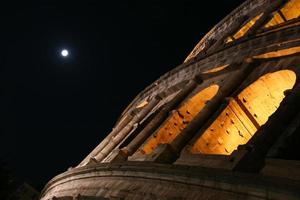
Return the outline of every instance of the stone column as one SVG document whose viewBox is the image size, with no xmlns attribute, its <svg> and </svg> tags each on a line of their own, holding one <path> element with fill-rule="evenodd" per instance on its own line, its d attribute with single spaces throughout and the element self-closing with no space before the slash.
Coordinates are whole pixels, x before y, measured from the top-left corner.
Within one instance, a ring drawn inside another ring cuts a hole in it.
<svg viewBox="0 0 300 200">
<path fill-rule="evenodd" d="M 161 100 L 159 96 L 157 96 L 151 100 L 150 101 L 141 111 L 134 115 L 131 121 L 114 136 L 110 137 L 108 142 L 107 143 L 102 149 L 102 150 L 95 155 L 94 158 L 97 162 L 102 161 L 118 144 L 118 143 L 122 141 L 126 136 L 134 127 L 136 123 L 137 123 L 145 117 L 158 103 Z"/>
<path fill-rule="evenodd" d="M 300 83 L 298 83 L 291 93 L 287 95 L 285 99 L 281 102 L 280 106 L 270 117 L 267 123 L 262 126 L 246 145 L 240 146 L 237 151 L 232 154 L 232 157 L 240 158 L 235 160 L 236 166 L 235 164 L 234 170 L 250 172 L 255 172 L 259 171 L 264 164 L 265 158 L 269 150 L 276 141 L 284 132 L 287 128 L 300 111 L 300 104 L 299 106 L 300 98 Z"/>
<path fill-rule="evenodd" d="M 153 151 L 153 153 L 148 156 L 147 161 L 154 161 L 164 163 L 174 162 L 178 158 L 179 154 L 182 149 L 191 139 L 197 132 L 207 121 L 211 116 L 220 106 L 226 97 L 230 95 L 244 80 L 254 68 L 253 64 L 249 63 L 244 63 L 244 65 L 242 64 L 240 70 L 236 72 L 231 75 L 229 75 L 228 79 L 225 84 L 221 86 L 218 92 L 214 98 L 207 102 L 206 106 L 204 107 L 180 134 L 169 144 L 163 144 L 159 145 L 157 149 Z"/>
<path fill-rule="evenodd" d="M 199 77 L 195 77 L 195 79 L 193 80 L 169 102 L 160 109 L 160 110 L 155 116 L 145 127 L 127 146 L 118 151 L 118 155 L 115 155 L 112 159 L 112 161 L 115 161 L 126 160 L 126 158 L 134 153 L 143 143 L 164 121 L 172 110 L 175 107 L 185 99 L 187 95 L 197 87 L 197 85 L 201 83 L 202 81 Z"/>
<path fill-rule="evenodd" d="M 225 43 L 225 39 L 226 39 L 232 35 L 236 32 L 241 28 L 241 24 L 243 24 L 247 19 L 247 17 L 243 16 L 245 17 L 240 17 L 240 18 L 236 20 L 236 22 L 232 25 L 231 30 L 230 30 L 226 33 L 224 33 L 222 37 L 218 39 L 215 43 L 211 45 L 207 51 L 207 54 L 213 53 L 214 52 L 221 47 L 223 47 Z"/>
<path fill-rule="evenodd" d="M 94 157 L 96 155 L 108 144 L 112 137 L 113 137 L 122 129 L 132 120 L 133 116 L 130 112 L 129 114 L 125 116 L 123 120 L 116 126 L 118 127 L 113 128 L 113 129 L 107 137 L 103 140 L 102 141 L 86 158 L 78 165 L 78 167 L 83 166 L 87 164 L 91 161 L 90 159 Z"/>
<path fill-rule="evenodd" d="M 256 22 L 248 31 L 245 35 L 246 36 L 253 34 L 262 26 L 274 16 L 270 16 L 271 13 L 276 10 L 279 9 L 282 4 L 286 2 L 286 0 L 278 0 L 273 2 L 272 2 L 269 7 L 265 10 L 262 16 Z"/>
<path fill-rule="evenodd" d="M 132 155 L 145 140 L 153 133 L 168 116 L 169 112 L 178 104 L 179 104 L 186 95 L 190 93 L 191 90 L 197 86 L 201 81 L 203 81 L 198 78 L 195 78 L 195 81 L 190 82 L 187 86 L 174 97 L 174 99 L 169 102 L 165 105 L 164 105 L 158 110 L 153 119 L 151 119 L 137 136 L 125 147 L 121 149 L 115 149 L 109 156 L 105 158 L 105 162 L 113 162 L 122 161 L 126 160 L 128 156 Z"/>
</svg>

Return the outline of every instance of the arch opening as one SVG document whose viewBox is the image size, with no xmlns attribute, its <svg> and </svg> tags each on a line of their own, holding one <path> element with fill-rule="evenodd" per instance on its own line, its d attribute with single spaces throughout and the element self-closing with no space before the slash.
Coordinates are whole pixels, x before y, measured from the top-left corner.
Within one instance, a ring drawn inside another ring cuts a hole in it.
<svg viewBox="0 0 300 200">
<path fill-rule="evenodd" d="M 202 73 L 202 74 L 206 74 L 213 73 L 221 71 L 229 66 L 229 64 L 224 64 L 226 65 L 223 65 L 210 69 L 203 72 Z"/>
<path fill-rule="evenodd" d="M 142 108 L 146 106 L 146 104 L 147 106 L 149 102 L 146 100 L 143 101 L 136 106 L 136 108 Z"/>
<path fill-rule="evenodd" d="M 196 141 L 192 146 L 189 153 L 195 154 L 199 153 L 208 154 L 230 155 L 240 145 L 246 144 L 262 125 L 266 123 L 268 119 L 278 108 L 281 102 L 285 98 L 284 92 L 287 90 L 292 89 L 296 81 L 296 74 L 290 70 L 280 70 L 280 71 L 269 73 L 261 77 L 242 91 L 240 94 L 230 100 L 228 105 L 220 114 L 216 119 L 204 132 Z"/>
<path fill-rule="evenodd" d="M 288 49 L 283 49 L 275 51 L 265 53 L 258 55 L 253 56 L 253 58 L 258 59 L 260 59 L 275 58 L 279 57 L 292 55 L 300 52 L 300 46 L 295 46 L 297 47 L 286 48 Z"/>
<path fill-rule="evenodd" d="M 261 17 L 263 13 L 262 13 L 258 15 L 253 18 L 249 21 L 232 36 L 231 36 L 226 39 L 226 43 L 228 43 L 238 39 L 244 36 L 256 22 Z"/>
<path fill-rule="evenodd" d="M 285 22 L 299 17 L 300 15 L 300 0 L 289 0 L 282 8 L 277 11 L 273 13 L 273 16 L 270 21 L 267 22 L 264 27 L 267 28 L 278 25 Z"/>
<path fill-rule="evenodd" d="M 143 154 L 150 154 L 159 144 L 163 144 L 170 143 L 174 140 L 193 118 L 205 107 L 206 103 L 210 100 L 217 94 L 219 87 L 218 85 L 212 85 L 197 93 L 197 94 L 193 96 L 180 106 L 177 110 L 173 111 L 171 115 L 162 125 L 146 142 L 141 148 L 140 151 Z"/>
</svg>

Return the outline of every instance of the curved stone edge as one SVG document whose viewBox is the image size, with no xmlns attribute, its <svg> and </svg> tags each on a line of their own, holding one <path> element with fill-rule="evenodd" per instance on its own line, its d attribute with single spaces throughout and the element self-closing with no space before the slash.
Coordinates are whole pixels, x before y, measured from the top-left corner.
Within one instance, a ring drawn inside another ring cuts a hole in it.
<svg viewBox="0 0 300 200">
<path fill-rule="evenodd" d="M 203 70 L 215 67 L 218 65 L 231 64 L 234 62 L 239 62 L 247 58 L 255 55 L 264 53 L 269 51 L 271 47 L 277 46 L 279 50 L 288 47 L 286 43 L 290 40 L 295 42 L 289 42 L 290 46 L 298 46 L 299 42 L 295 40 L 299 37 L 299 33 L 300 25 L 293 27 L 289 27 L 282 30 L 282 29 L 263 34 L 255 35 L 251 37 L 247 38 L 247 40 L 242 41 L 228 45 L 219 51 L 206 56 L 205 58 L 196 59 L 192 62 L 184 63 L 164 74 L 138 94 L 122 113 L 119 120 L 137 104 L 150 96 L 153 96 L 162 90 L 162 88 L 166 89 L 167 86 L 171 86 L 179 82 L 187 80 L 192 78 Z M 280 45 L 280 43 L 285 43 L 285 45 Z M 177 82 L 171 81 L 176 79 Z M 249 47 L 251 47 L 251 52 L 249 48 Z M 294 33 L 292 36 L 291 32 Z M 117 121 L 116 125 L 119 123 Z"/>
<path fill-rule="evenodd" d="M 208 46 L 209 40 L 218 40 L 220 36 L 222 36 L 224 33 L 226 29 L 230 29 L 233 23 L 234 23 L 241 17 L 247 16 L 250 17 L 254 16 L 256 14 L 255 10 L 261 10 L 261 8 L 265 9 L 272 1 L 266 0 L 247 0 L 235 9 L 224 18 L 211 29 L 200 41 L 194 48 L 190 53 L 185 60 L 185 62 L 187 62 L 197 56 L 192 54 L 195 52 L 200 48 L 205 51 L 206 49 L 210 47 Z M 197 55 L 200 52 L 198 51 Z"/>
<path fill-rule="evenodd" d="M 158 181 L 163 187 L 171 184 L 182 184 L 188 188 L 191 187 L 203 187 L 216 190 L 220 190 L 232 193 L 237 193 L 258 198 L 266 198 L 271 195 L 276 196 L 284 194 L 284 196 L 292 198 L 300 196 L 300 182 L 282 178 L 268 177 L 257 175 L 235 172 L 197 167 L 178 165 L 159 164 L 146 162 L 128 162 L 112 164 L 108 163 L 103 163 L 88 167 L 87 166 L 70 170 L 53 178 L 45 187 L 42 193 L 41 200 L 48 199 L 48 195 L 55 194 L 59 196 L 59 192 L 56 192 L 56 187 L 60 188 L 64 185 L 70 186 L 76 188 L 76 183 L 80 183 L 84 185 L 88 179 L 103 181 L 108 179 L 111 181 L 118 181 L 122 180 L 124 183 L 129 178 L 137 181 L 139 180 L 149 184 L 149 181 Z M 102 188 L 97 188 L 97 183 L 95 181 L 89 182 L 89 187 L 100 190 Z M 96 184 L 92 187 L 93 182 Z"/>
</svg>

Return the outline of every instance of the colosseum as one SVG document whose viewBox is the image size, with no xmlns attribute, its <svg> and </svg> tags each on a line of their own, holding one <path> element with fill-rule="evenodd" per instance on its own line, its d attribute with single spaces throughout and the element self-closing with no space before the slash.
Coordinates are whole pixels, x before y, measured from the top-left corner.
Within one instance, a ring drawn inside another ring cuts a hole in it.
<svg viewBox="0 0 300 200">
<path fill-rule="evenodd" d="M 53 178 L 44 188 L 41 195 L 41 200 L 91 200 L 114 199 L 203 199 L 208 200 L 223 199 L 300 199 L 300 81 L 300 0 L 247 0 L 211 29 L 198 43 L 182 64 L 162 76 L 141 92 L 121 114 L 112 130 L 102 142 L 77 166 Z"/>
</svg>

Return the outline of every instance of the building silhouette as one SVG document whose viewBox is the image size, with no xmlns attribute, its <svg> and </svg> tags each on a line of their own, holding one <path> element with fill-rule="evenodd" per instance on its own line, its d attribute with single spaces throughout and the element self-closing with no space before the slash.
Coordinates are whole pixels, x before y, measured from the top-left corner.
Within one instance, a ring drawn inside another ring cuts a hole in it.
<svg viewBox="0 0 300 200">
<path fill-rule="evenodd" d="M 300 199 L 300 79 L 300 0 L 247 0 L 232 12 L 203 37 L 183 63 L 167 73 L 141 92 L 123 112 L 111 132 L 78 166 L 51 179 L 42 191 L 41 200 L 58 199 L 62 200 L 85 199 L 221 199 Z"/>
</svg>

